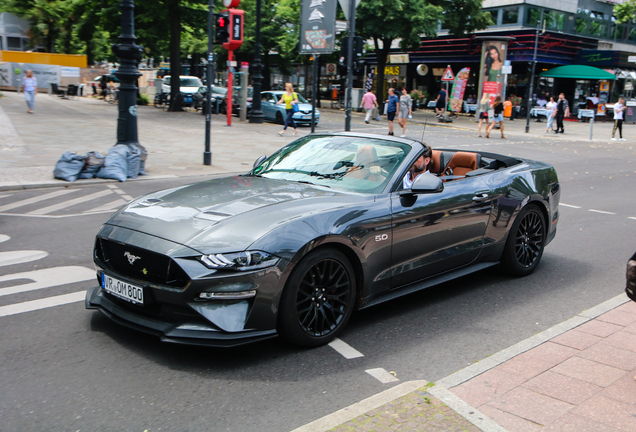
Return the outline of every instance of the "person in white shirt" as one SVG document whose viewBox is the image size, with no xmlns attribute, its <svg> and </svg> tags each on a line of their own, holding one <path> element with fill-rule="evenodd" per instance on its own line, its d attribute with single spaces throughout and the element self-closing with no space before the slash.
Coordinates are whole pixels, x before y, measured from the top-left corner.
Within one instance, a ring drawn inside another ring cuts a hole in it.
<svg viewBox="0 0 636 432">
<path fill-rule="evenodd" d="M 625 101 L 623 97 L 620 97 L 618 101 L 614 106 L 614 126 L 611 140 L 616 141 L 615 135 L 617 128 L 619 131 L 620 141 L 625 141 L 622 136 L 623 111 L 626 109 L 625 105 Z"/>
<path fill-rule="evenodd" d="M 35 95 L 37 92 L 37 82 L 36 78 L 34 78 L 31 70 L 27 70 L 26 75 L 22 80 L 22 88 L 28 108 L 27 113 L 33 113 L 34 107 L 34 103 Z"/>
<path fill-rule="evenodd" d="M 556 112 L 557 103 L 555 101 L 553 96 L 550 96 L 550 101 L 546 104 L 546 108 L 548 111 L 547 116 L 548 122 L 545 133 L 552 131 L 554 118 L 555 118 Z"/>
<path fill-rule="evenodd" d="M 411 167 L 403 179 L 403 189 L 407 190 L 412 188 L 414 182 L 421 174 L 425 173 L 429 173 L 428 167 L 431 162 L 432 150 L 430 146 L 426 145 L 426 150 L 418 158 Z"/>
</svg>

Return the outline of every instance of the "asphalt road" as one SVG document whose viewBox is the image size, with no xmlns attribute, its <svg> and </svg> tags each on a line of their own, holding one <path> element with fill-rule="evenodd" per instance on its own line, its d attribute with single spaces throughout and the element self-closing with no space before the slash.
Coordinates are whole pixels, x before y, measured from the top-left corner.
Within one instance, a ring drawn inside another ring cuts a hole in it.
<svg viewBox="0 0 636 432">
<path fill-rule="evenodd" d="M 538 270 L 529 277 L 514 280 L 492 268 L 448 283 L 355 313 L 341 339 L 364 356 L 348 359 L 330 346 L 307 350 L 291 347 L 276 339 L 234 349 L 216 349 L 163 344 L 156 338 L 120 327 L 96 311 L 89 311 L 73 296 L 96 283 L 91 258 L 94 235 L 110 213 L 107 206 L 144 193 L 189 182 L 196 179 L 149 180 L 54 189 L 0 192 L 0 355 L 0 419 L 0 431 L 130 430 L 135 431 L 288 431 L 386 389 L 397 383 L 416 379 L 437 380 L 623 292 L 626 260 L 634 253 L 636 228 L 636 152 L 632 144 L 622 142 L 607 144 L 527 139 L 489 140 L 474 138 L 474 133 L 452 129 L 428 128 L 423 139 L 436 148 L 471 148 L 551 162 L 558 170 L 562 188 L 561 218 L 555 240 L 548 246 Z M 341 130 L 344 119 L 340 114 L 324 114 L 320 130 Z M 365 370 L 382 369 L 399 381 L 384 383 Z M 366 126 L 358 119 L 352 130 L 384 131 L 385 123 Z M 39 285 L 30 291 L 11 293 L 12 288 L 34 283 L 37 278 Z M 50 298 L 69 303 L 52 306 Z M 37 202 L 39 196 L 60 194 Z"/>
</svg>

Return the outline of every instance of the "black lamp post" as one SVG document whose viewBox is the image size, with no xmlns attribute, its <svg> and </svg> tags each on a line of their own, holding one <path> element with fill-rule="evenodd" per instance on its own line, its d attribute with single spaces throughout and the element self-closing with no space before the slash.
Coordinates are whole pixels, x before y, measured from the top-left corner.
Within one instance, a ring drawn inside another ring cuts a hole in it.
<svg viewBox="0 0 636 432">
<path fill-rule="evenodd" d="M 119 91 L 119 100 L 118 104 L 119 114 L 117 128 L 117 144 L 138 144 L 137 115 L 137 80 L 140 75 L 137 65 L 141 58 L 143 48 L 135 43 L 134 28 L 134 5 L 133 0 L 122 0 L 121 7 L 122 12 L 121 19 L 121 34 L 118 38 L 119 43 L 111 46 L 112 51 L 119 59 L 120 67 L 115 73 L 120 82 Z"/>
<path fill-rule="evenodd" d="M 258 124 L 263 123 L 264 117 L 261 106 L 261 84 L 263 77 L 261 73 L 262 67 L 260 56 L 261 45 L 260 44 L 261 16 L 261 0 L 257 0 L 256 7 L 256 20 L 255 39 L 254 50 L 253 73 L 252 77 L 253 81 L 253 88 L 254 96 L 252 100 L 252 107 L 249 122 Z"/>
<path fill-rule="evenodd" d="M 532 70 L 530 80 L 529 92 L 528 96 L 527 105 L 526 122 L 525 133 L 529 133 L 530 125 L 530 112 L 532 107 L 532 103 L 534 88 L 534 81 L 535 71 L 536 71 L 538 39 L 540 31 L 540 21 L 538 21 L 537 24 L 534 47 L 533 57 Z"/>
</svg>

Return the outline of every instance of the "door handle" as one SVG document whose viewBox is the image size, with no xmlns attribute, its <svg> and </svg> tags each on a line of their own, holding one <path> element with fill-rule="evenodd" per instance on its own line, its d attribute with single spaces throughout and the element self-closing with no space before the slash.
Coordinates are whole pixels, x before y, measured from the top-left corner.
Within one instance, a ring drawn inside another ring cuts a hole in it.
<svg viewBox="0 0 636 432">
<path fill-rule="evenodd" d="M 489 197 L 490 196 L 486 193 L 480 193 L 478 194 L 477 194 L 471 199 L 475 202 L 479 202 L 487 200 Z"/>
</svg>

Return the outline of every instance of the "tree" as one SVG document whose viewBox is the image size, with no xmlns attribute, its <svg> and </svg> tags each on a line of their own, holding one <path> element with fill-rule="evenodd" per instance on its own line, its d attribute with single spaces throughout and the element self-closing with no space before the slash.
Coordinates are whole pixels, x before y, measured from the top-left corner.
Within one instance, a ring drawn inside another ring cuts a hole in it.
<svg viewBox="0 0 636 432">
<path fill-rule="evenodd" d="M 619 24 L 623 24 L 634 23 L 636 20 L 636 0 L 626 0 L 622 3 L 614 6 L 614 14 Z"/>
<path fill-rule="evenodd" d="M 442 17 L 443 8 L 428 3 L 424 0 L 363 0 L 359 5 L 356 12 L 356 32 L 364 37 L 373 39 L 377 61 L 377 77 L 376 96 L 379 101 L 383 101 L 385 96 L 383 87 L 385 66 L 393 41 L 399 39 L 402 51 L 417 49 L 420 45 L 420 35 L 436 36 L 436 29 L 439 21 Z"/>
</svg>

